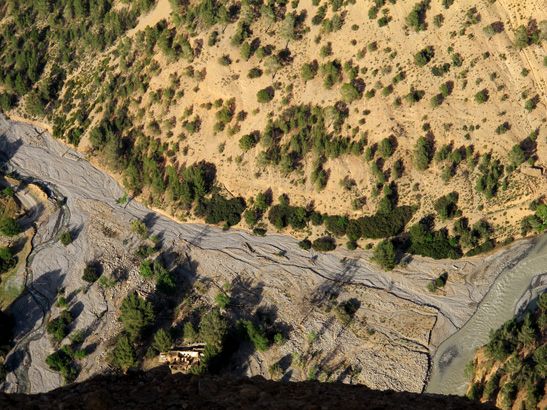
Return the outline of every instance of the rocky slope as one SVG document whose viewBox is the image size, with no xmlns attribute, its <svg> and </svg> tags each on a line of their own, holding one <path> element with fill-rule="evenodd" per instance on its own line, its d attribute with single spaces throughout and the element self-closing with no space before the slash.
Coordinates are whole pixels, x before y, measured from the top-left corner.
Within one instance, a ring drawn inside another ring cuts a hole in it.
<svg viewBox="0 0 547 410">
<path fill-rule="evenodd" d="M 132 372 L 123 376 L 100 376 L 81 383 L 60 388 L 45 394 L 29 395 L 0 393 L 0 407 L 7 409 L 68 409 L 77 408 L 85 410 L 118 409 L 161 409 L 172 408 L 195 409 L 304 409 L 309 410 L 338 408 L 351 409 L 379 409 L 424 410 L 444 408 L 448 410 L 483 409 L 495 409 L 492 405 L 480 404 L 458 396 L 444 396 L 371 390 L 363 386 L 351 386 L 335 383 L 302 382 L 296 383 L 267 381 L 261 377 L 248 378 L 228 376 L 203 376 L 171 375 L 163 369 L 158 368 L 144 373 Z"/>
</svg>

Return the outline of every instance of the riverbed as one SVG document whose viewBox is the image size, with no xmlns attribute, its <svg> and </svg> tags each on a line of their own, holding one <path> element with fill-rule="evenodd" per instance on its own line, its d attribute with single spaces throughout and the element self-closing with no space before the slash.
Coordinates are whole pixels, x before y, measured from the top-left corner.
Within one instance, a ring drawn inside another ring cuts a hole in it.
<svg viewBox="0 0 547 410">
<path fill-rule="evenodd" d="M 255 236 L 245 231 L 233 229 L 225 232 L 216 227 L 188 223 L 182 224 L 151 210 L 132 198 L 122 206 L 116 201 L 125 195 L 124 189 L 111 177 L 86 161 L 81 153 L 69 148 L 34 126 L 7 120 L 0 115 L 0 148 L 9 155 L 9 168 L 23 176 L 41 180 L 56 190 L 66 200 L 63 207 L 70 216 L 70 228 L 80 232 L 77 239 L 66 248 L 55 242 L 36 252 L 32 262 L 33 278 L 48 303 L 38 307 L 28 294 L 15 305 L 16 325 L 16 341 L 21 343 L 33 332 L 40 337 L 29 342 L 28 353 L 21 352 L 18 361 L 28 375 L 28 386 L 12 374 L 8 378 L 7 391 L 36 392 L 51 390 L 62 383 L 58 374 L 49 371 L 44 363 L 45 357 L 55 350 L 39 330 L 55 298 L 58 286 L 74 289 L 82 286 L 80 277 L 85 261 L 101 256 L 102 249 L 88 245 L 91 208 L 105 209 L 118 223 L 128 226 L 134 218 L 145 222 L 150 232 L 158 235 L 165 249 L 172 249 L 182 244 L 198 258 L 201 268 L 200 275 L 225 275 L 221 280 L 247 275 L 260 281 L 264 288 L 263 297 L 279 307 L 280 314 L 304 335 L 320 324 L 327 327 L 321 347 L 338 355 L 348 355 L 363 368 L 359 380 L 373 388 L 421 391 L 428 373 L 429 352 L 468 321 L 495 279 L 506 266 L 530 247 L 527 241 L 521 241 L 506 249 L 500 249 L 485 257 L 466 258 L 456 261 L 435 261 L 415 257 L 407 267 L 385 273 L 369 262 L 371 252 L 340 249 L 327 254 L 304 251 L 297 246 L 297 240 L 288 236 L 268 233 L 265 237 Z M 358 293 L 363 301 L 361 309 L 376 335 L 367 344 L 344 332 L 331 320 L 325 325 L 326 317 L 315 311 L 316 318 L 306 322 L 301 313 L 294 311 L 294 291 L 301 300 L 310 292 L 332 282 Z M 83 306 L 80 321 L 84 323 L 115 321 L 115 304 L 110 303 L 104 293 L 91 291 L 77 294 L 74 299 Z M 449 282 L 443 292 L 431 293 L 426 290 L 426 284 L 442 272 L 449 272 Z M 44 242 L 55 235 L 55 221 L 50 229 L 45 226 Z M 415 334 L 409 332 L 409 321 L 415 321 L 421 330 Z M 300 349 L 300 341 L 291 340 L 284 349 Z M 429 329 L 423 327 L 425 322 L 433 324 Z M 363 344 L 356 350 L 354 343 Z M 451 369 L 441 377 L 452 374 Z M 30 324 L 27 316 L 33 316 Z"/>
<path fill-rule="evenodd" d="M 476 312 L 464 326 L 440 345 L 432 360 L 432 369 L 430 379 L 426 389 L 427 393 L 450 394 L 465 394 L 468 384 L 464 374 L 465 365 L 472 360 L 477 349 L 488 343 L 490 329 L 496 329 L 516 314 L 521 313 L 523 309 L 517 309 L 522 296 L 526 292 L 534 278 L 547 272 L 547 236 L 543 235 L 535 240 L 532 248 L 518 260 L 503 270 L 481 302 Z"/>
</svg>

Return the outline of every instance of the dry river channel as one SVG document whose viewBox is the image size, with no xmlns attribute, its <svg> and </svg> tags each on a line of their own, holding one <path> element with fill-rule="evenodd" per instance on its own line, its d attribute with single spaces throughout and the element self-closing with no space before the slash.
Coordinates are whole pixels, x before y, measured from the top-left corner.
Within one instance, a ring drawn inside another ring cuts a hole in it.
<svg viewBox="0 0 547 410">
<path fill-rule="evenodd" d="M 499 250 L 486 257 L 453 261 L 433 261 L 416 258 L 404 269 L 384 273 L 369 262 L 370 252 L 337 250 L 326 254 L 304 251 L 297 246 L 297 240 L 288 236 L 273 234 L 260 237 L 235 229 L 224 232 L 219 228 L 190 223 L 181 224 L 151 210 L 131 197 L 123 206 L 117 202 L 126 192 L 112 177 L 94 167 L 79 152 L 69 148 L 34 126 L 9 120 L 0 114 L 0 148 L 7 169 L 22 179 L 41 185 L 52 200 L 62 203 L 48 225 L 43 228 L 46 232 L 33 240 L 33 249 L 27 263 L 26 293 L 12 306 L 16 318 L 15 339 L 16 345 L 7 360 L 13 368 L 3 389 L 10 392 L 26 393 L 51 390 L 61 384 L 60 378 L 46 379 L 36 362 L 41 353 L 38 341 L 43 340 L 51 306 L 55 299 L 57 284 L 70 279 L 76 269 L 74 259 L 58 243 L 58 233 L 68 226 L 82 227 L 89 223 L 89 216 L 78 207 L 78 201 L 95 201 L 108 205 L 117 216 L 128 224 L 135 219 L 143 220 L 151 232 L 159 235 L 164 246 L 182 241 L 203 250 L 210 250 L 227 255 L 236 263 L 260 271 L 266 262 L 293 275 L 310 275 L 324 281 L 340 282 L 377 290 L 404 301 L 436 311 L 436 321 L 427 346 L 413 341 L 403 341 L 409 346 L 415 343 L 420 354 L 426 357 L 421 373 L 405 377 L 408 383 L 404 384 L 398 370 L 386 377 L 387 383 L 378 387 L 400 390 L 423 388 L 427 375 L 428 351 L 433 352 L 440 345 L 432 359 L 432 368 L 426 392 L 464 394 L 463 368 L 473 355 L 474 349 L 486 343 L 490 328 L 497 327 L 514 314 L 517 305 L 521 306 L 534 296 L 530 283 L 547 265 L 546 236 L 534 241 L 520 241 L 508 250 Z M 455 269 L 461 279 L 453 285 L 452 291 L 433 295 L 425 290 L 427 282 L 446 269 Z M 84 243 L 73 252 L 80 254 L 89 251 Z M 284 257 L 273 261 L 271 255 L 282 253 Z M 340 264 L 341 258 L 350 260 L 351 264 Z"/>
</svg>

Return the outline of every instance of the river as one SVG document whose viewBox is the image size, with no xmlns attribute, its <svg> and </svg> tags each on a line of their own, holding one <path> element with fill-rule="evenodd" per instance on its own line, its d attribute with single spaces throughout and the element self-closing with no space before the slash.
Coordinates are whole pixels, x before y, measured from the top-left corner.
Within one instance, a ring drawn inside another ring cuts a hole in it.
<svg viewBox="0 0 547 410">
<path fill-rule="evenodd" d="M 522 296 L 526 293 L 531 283 L 535 277 L 547 272 L 547 235 L 543 235 L 535 240 L 534 245 L 523 258 L 504 269 L 495 281 L 474 314 L 464 326 L 441 344 L 432 359 L 432 368 L 429 382 L 425 390 L 428 393 L 464 395 L 469 385 L 464 374 L 464 368 L 473 358 L 477 349 L 489 342 L 489 333 L 491 329 L 496 329 L 514 316 Z"/>
<path fill-rule="evenodd" d="M 270 290 L 297 281 L 298 286 L 310 286 L 323 281 L 355 285 L 372 292 L 368 299 L 375 305 L 370 314 L 376 314 L 383 309 L 389 319 L 394 308 L 399 318 L 406 313 L 396 310 L 405 305 L 410 313 L 418 310 L 417 318 L 422 318 L 419 307 L 435 310 L 437 319 L 437 336 L 440 341 L 465 323 L 501 269 L 518 249 L 524 250 L 527 245 L 515 243 L 513 253 L 499 250 L 488 256 L 456 261 L 433 261 L 415 257 L 406 269 L 383 272 L 367 261 L 371 252 L 351 252 L 341 249 L 326 254 L 304 251 L 297 246 L 297 240 L 288 236 L 268 233 L 265 237 L 254 236 L 244 231 L 232 229 L 225 232 L 218 228 L 192 223 L 181 224 L 152 211 L 132 198 L 123 206 L 115 201 L 124 195 L 124 190 L 115 180 L 83 159 L 82 155 L 29 125 L 6 120 L 0 114 L 0 149 L 8 154 L 10 167 L 21 175 L 43 181 L 66 200 L 64 208 L 72 226 L 83 228 L 90 224 L 90 214 L 81 208 L 81 204 L 95 202 L 107 205 L 110 212 L 122 223 L 128 225 L 135 218 L 145 221 L 151 233 L 157 234 L 166 248 L 184 242 L 204 252 L 207 258 L 201 261 L 204 266 L 211 262 L 210 272 L 220 269 L 256 275 Z M 60 378 L 45 367 L 44 359 L 52 350 L 40 324 L 46 320 L 48 307 L 55 299 L 58 286 L 73 288 L 82 287 L 78 272 L 84 262 L 97 256 L 83 237 L 66 248 L 51 242 L 34 251 L 31 261 L 34 282 L 40 282 L 40 291 L 48 299 L 47 303 L 38 303 L 37 325 L 18 335 L 20 353 L 25 355 L 24 366 L 7 387 L 8 391 L 31 392 L 47 391 L 59 386 Z M 377 332 L 385 332 L 393 338 L 386 353 L 364 348 L 356 359 L 367 370 L 364 381 L 372 388 L 420 391 L 427 373 L 427 332 L 419 335 L 426 341 L 405 333 L 387 322 L 377 325 Z M 485 343 L 490 327 L 496 327 L 511 316 L 509 312 L 497 317 L 496 312 L 515 301 L 529 284 L 532 276 L 539 272 L 534 261 L 535 251 L 541 260 L 539 243 L 517 267 L 521 269 L 529 262 L 532 273 L 513 274 L 513 270 L 503 271 L 489 294 L 499 295 L 498 306 L 490 308 L 486 298 L 467 326 L 478 321 L 477 326 L 484 331 L 484 337 L 471 341 L 464 339 L 441 345 L 435 358 L 440 357 L 454 345 L 460 349 L 459 356 L 448 365 L 438 381 L 440 385 L 452 386 L 455 382 L 464 387 L 463 367 L 470 359 L 459 344 L 478 346 Z M 465 284 L 462 278 L 452 284 L 450 294 L 429 293 L 424 285 L 440 272 L 450 270 L 468 276 L 481 271 L 481 278 Z M 101 312 L 97 310 L 98 302 L 88 300 L 91 293 L 78 295 L 85 307 L 81 320 L 93 321 Z M 22 318 L 37 301 L 21 300 L 19 312 Z M 465 326 L 455 337 L 468 333 L 470 338 L 481 334 L 475 330 L 467 331 Z M 428 389 L 433 389 L 436 376 L 436 366 Z M 213 257 L 226 261 L 216 266 Z M 483 310 L 492 315 L 483 318 Z M 352 349 L 350 344 L 339 349 Z M 283 259 L 274 256 L 282 253 Z M 444 389 L 438 392 L 454 392 Z M 450 381 L 454 374 L 456 382 Z"/>
</svg>

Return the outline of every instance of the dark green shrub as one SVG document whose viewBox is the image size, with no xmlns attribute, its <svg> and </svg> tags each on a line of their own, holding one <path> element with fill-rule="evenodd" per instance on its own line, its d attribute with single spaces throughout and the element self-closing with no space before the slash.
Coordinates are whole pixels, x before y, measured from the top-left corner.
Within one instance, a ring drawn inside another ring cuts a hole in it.
<svg viewBox="0 0 547 410">
<path fill-rule="evenodd" d="M 312 242 L 312 248 L 316 251 L 322 252 L 326 252 L 334 250 L 336 248 L 336 244 L 332 238 L 324 237 L 322 238 L 318 238 Z"/>
<path fill-rule="evenodd" d="M 100 275 L 97 267 L 96 264 L 88 264 L 84 270 L 82 278 L 85 281 L 92 283 L 94 282 L 98 279 Z"/>
</svg>

